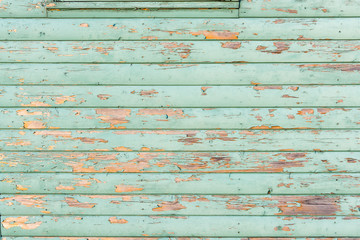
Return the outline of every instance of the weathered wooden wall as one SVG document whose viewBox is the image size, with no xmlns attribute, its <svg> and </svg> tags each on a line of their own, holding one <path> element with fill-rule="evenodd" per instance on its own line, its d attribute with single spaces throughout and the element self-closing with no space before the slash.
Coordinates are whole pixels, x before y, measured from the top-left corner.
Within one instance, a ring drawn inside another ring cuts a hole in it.
<svg viewBox="0 0 360 240">
<path fill-rule="evenodd" d="M 109 3 L 118 8 L 125 3 L 53 2 L 46 0 L 1 0 L 0 8 L 0 234 L 4 240 L 39 240 L 46 236 L 50 240 L 112 240 L 188 238 L 217 240 L 240 238 L 254 240 L 284 238 L 288 240 L 360 238 L 360 0 L 243 0 L 239 11 L 236 1 L 206 3 L 198 1 L 193 9 L 188 3 L 131 3 L 135 10 L 108 9 Z M 217 9 L 219 3 L 230 9 Z M 167 7 L 176 4 L 178 11 Z"/>
</svg>

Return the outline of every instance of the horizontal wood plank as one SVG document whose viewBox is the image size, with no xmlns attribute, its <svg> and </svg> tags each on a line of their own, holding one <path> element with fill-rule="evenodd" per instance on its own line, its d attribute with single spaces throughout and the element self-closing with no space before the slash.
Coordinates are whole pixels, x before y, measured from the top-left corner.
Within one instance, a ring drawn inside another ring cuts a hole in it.
<svg viewBox="0 0 360 240">
<path fill-rule="evenodd" d="M 229 63 L 236 62 L 238 63 L 245 62 L 347 62 L 352 63 L 360 61 L 360 40 L 344 40 L 342 41 L 225 41 L 178 41 L 174 42 L 144 41 L 109 41 L 101 42 L 97 41 L 93 42 L 89 41 L 49 41 L 45 42 L 31 41 L 0 41 L 0 62 L 7 63 L 23 62 L 28 63 L 34 62 L 49 63 L 163 63 L 220 63 L 225 62 Z"/>
<path fill-rule="evenodd" d="M 360 89 L 359 85 L 353 86 L 349 85 L 345 86 L 303 86 L 296 85 L 292 86 L 110 86 L 44 86 L 40 87 L 36 86 L 4 86 L 0 87 L 0 107 L 78 107 L 107 108 L 111 107 L 120 108 L 148 108 L 161 108 L 165 107 L 170 108 L 180 108 L 184 107 L 201 108 L 245 107 L 254 108 L 268 108 L 285 107 L 310 108 L 314 107 L 321 108 L 325 108 L 360 107 L 360 102 L 359 93 Z"/>
<path fill-rule="evenodd" d="M 320 85 L 325 84 L 337 85 L 356 84 L 360 84 L 360 64 L 323 63 L 315 64 L 288 64 L 285 63 L 281 64 L 0 64 L 1 85 L 100 85 L 199 85 L 203 86 L 212 85 L 261 85 L 316 84 Z"/>
<path fill-rule="evenodd" d="M 359 217 L 282 217 L 232 216 L 228 217 L 218 216 L 190 216 L 186 217 L 172 216 L 117 216 L 111 215 L 102 217 L 96 216 L 53 217 L 49 216 L 7 216 L 3 218 L 2 225 L 2 229 L 3 236 L 57 236 L 63 233 L 65 228 L 68 236 L 94 236 L 98 237 L 103 236 L 133 236 L 142 237 L 143 235 L 157 237 L 182 236 L 193 236 L 200 237 L 205 235 L 208 237 L 245 237 L 249 236 L 258 237 L 284 237 L 288 236 L 292 237 L 303 236 L 306 231 L 306 236 L 346 236 L 353 237 L 360 236 L 360 229 L 357 227 L 360 223 Z"/>
<path fill-rule="evenodd" d="M 122 173 L 118 174 L 114 173 L 79 174 L 69 173 L 0 173 L 0 186 L 3 194 L 58 194 L 62 193 L 71 194 L 146 194 L 164 194 L 168 195 L 177 194 L 195 194 L 200 195 L 207 194 L 211 195 L 230 194 L 260 194 L 291 195 L 354 194 L 358 194 L 360 190 L 360 173 L 347 174 L 339 173 L 293 173 L 289 174 L 279 173 L 218 173 L 212 174 L 206 173 L 198 173 L 194 174 L 186 173 L 160 173 L 154 174 Z"/>
<path fill-rule="evenodd" d="M 254 0 L 248 1 L 242 0 L 240 7 L 240 17 L 309 17 L 340 17 L 359 16 L 360 2 L 356 0 L 347 0 L 343 1 L 335 0 L 306 0 L 296 1 L 280 0 L 272 1 Z"/>
<path fill-rule="evenodd" d="M 169 9 L 185 9 L 218 8 L 216 9 L 223 8 L 225 9 L 230 8 L 236 9 L 239 8 L 239 1 L 176 1 L 158 1 L 115 1 L 111 2 L 103 1 L 74 1 L 70 2 L 64 1 L 55 2 L 55 5 L 52 7 L 48 7 L 47 10 L 50 11 L 53 9 L 59 9 L 63 10 L 68 9 L 105 9 L 127 9 L 130 11 L 134 11 L 134 9 L 155 9 L 160 10 L 164 8 Z"/>
<path fill-rule="evenodd" d="M 256 0 L 250 1 L 241 1 L 240 12 L 240 17 L 359 17 L 359 10 L 360 6 L 358 1 L 354 0 L 338 1 L 340 0 L 328 0 L 325 4 L 323 0 L 306 0 L 295 2 L 290 2 L 286 0 L 268 1 Z M 53 2 L 46 2 L 42 0 L 3 0 L 1 5 L 3 9 L 0 13 L 0 17 L 14 17 L 19 18 L 42 17 L 46 17 L 46 7 L 49 8 L 55 7 Z M 108 15 L 102 14 L 98 17 L 108 17 Z M 171 17 L 175 17 L 180 15 L 174 14 L 168 16 Z M 208 15 L 210 18 L 215 16 Z"/>
<path fill-rule="evenodd" d="M 358 238 L 308 238 L 310 237 L 304 238 L 293 238 L 289 237 L 285 238 L 268 238 L 270 237 L 264 238 L 254 238 L 250 237 L 244 238 L 204 238 L 198 237 L 194 238 L 190 237 L 172 237 L 172 239 L 177 240 L 358 240 Z M 47 237 L 48 240 L 104 240 L 154 240 L 154 238 L 152 237 L 133 237 L 129 238 L 125 237 L 98 237 L 92 238 L 94 237 L 83 236 L 85 237 Z M 3 237 L 2 240 L 43 240 L 43 237 Z M 166 238 L 156 237 L 156 240 L 166 240 L 170 239 L 168 237 Z"/>
<path fill-rule="evenodd" d="M 252 237 L 242 238 L 236 237 L 238 238 L 211 238 L 205 237 L 207 238 L 197 237 L 172 237 L 172 239 L 177 240 L 358 240 L 358 238 L 309 238 L 311 237 L 303 238 L 291 238 L 293 237 L 281 238 L 278 237 L 274 238 L 254 238 Z M 90 237 L 86 236 L 82 237 L 65 237 L 62 236 L 58 237 L 47 237 L 48 240 L 154 240 L 154 237 L 98 237 Z M 3 237 L 2 240 L 43 240 L 44 237 Z M 156 237 L 156 240 L 167 240 L 170 238 L 166 237 Z"/>
<path fill-rule="evenodd" d="M 274 39 L 281 40 L 314 40 L 318 39 L 326 40 L 359 39 L 360 31 L 360 18 L 263 18 L 215 19 L 178 19 L 173 19 L 80 19 L 3 19 L 0 23 L 0 40 L 111 40 L 224 40 L 270 40 Z"/>
<path fill-rule="evenodd" d="M 359 206 L 360 197 L 343 195 L 335 196 L 326 195 L 320 196 L 308 196 L 280 195 L 278 196 L 266 195 L 247 196 L 239 195 L 166 195 L 67 195 L 1 195 L 0 200 L 0 210 L 3 216 L 10 215 L 88 215 L 94 216 L 109 215 L 163 215 L 194 216 L 198 215 L 205 216 L 271 216 L 275 215 L 282 216 L 294 215 L 301 216 L 307 216 L 360 215 Z"/>
<path fill-rule="evenodd" d="M 72 9 L 70 10 L 66 9 L 52 8 L 47 9 L 47 16 L 50 18 L 238 18 L 239 10 L 235 8 L 228 9 L 222 8 L 217 9 L 215 8 L 200 8 L 196 9 L 178 8 L 160 8 L 158 9 L 154 8 L 130 9 L 119 9 L 115 8 L 101 9 L 90 9 L 86 8 Z"/>
<path fill-rule="evenodd" d="M 354 130 L 254 130 L 139 130 L 114 130 L 110 132 L 105 130 L 19 130 L 2 130 L 0 133 L 0 149 L 7 151 L 37 151 L 41 150 L 54 151 L 158 151 L 277 151 L 360 151 L 360 130 Z"/>
<path fill-rule="evenodd" d="M 17 173 L 34 172 L 95 173 L 119 173 L 123 172 L 134 173 L 195 173 L 256 172 L 327 172 L 347 172 L 352 173 L 360 172 L 360 153 L 356 152 L 241 152 L 188 152 L 184 153 L 178 152 L 120 152 L 116 153 L 96 152 L 83 152 L 79 153 L 71 152 L 0 152 L 0 172 L 19 172 Z"/>
<path fill-rule="evenodd" d="M 0 3 L 0 18 L 45 18 L 46 16 L 46 11 L 45 6 L 46 4 L 46 0 L 2 0 Z"/>
<path fill-rule="evenodd" d="M 156 0 L 156 2 L 166 3 L 169 2 L 169 3 L 174 2 L 197 2 L 195 3 L 202 2 L 225 2 L 223 1 L 230 2 L 239 2 L 239 0 Z M 152 0 L 138 0 L 134 1 L 130 0 L 98 0 L 97 2 L 135 2 L 139 2 L 146 3 L 154 1 Z M 57 0 L 57 2 L 94 2 L 94 0 L 75 0 L 77 1 L 71 0 Z"/>
<path fill-rule="evenodd" d="M 120 108 L 104 108 L 100 109 L 84 108 L 27 108 L 23 109 L 11 108 L 0 108 L 0 129 L 117 129 L 151 129 L 155 130 L 164 129 L 207 129 L 211 130 L 228 129 L 350 129 L 360 129 L 360 108 L 216 108 L 212 109 L 190 108 L 132 108 L 128 109 Z"/>
</svg>

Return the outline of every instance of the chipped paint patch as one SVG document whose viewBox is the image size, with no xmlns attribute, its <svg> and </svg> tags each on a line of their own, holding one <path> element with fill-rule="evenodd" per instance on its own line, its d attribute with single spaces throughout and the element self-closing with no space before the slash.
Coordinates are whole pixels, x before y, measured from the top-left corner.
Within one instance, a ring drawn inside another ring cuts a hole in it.
<svg viewBox="0 0 360 240">
<path fill-rule="evenodd" d="M 96 109 L 96 114 L 101 115 L 96 118 L 103 120 L 101 121 L 104 123 L 108 123 L 110 124 L 110 128 L 122 128 L 115 125 L 125 124 L 129 122 L 126 118 L 130 116 L 131 112 L 131 109 Z"/>
<path fill-rule="evenodd" d="M 221 43 L 221 47 L 224 48 L 228 48 L 233 49 L 235 50 L 240 48 L 242 44 L 240 43 L 242 42 L 234 42 L 233 41 L 229 42 Z"/>
<path fill-rule="evenodd" d="M 109 220 L 110 223 L 113 224 L 125 224 L 129 222 L 125 219 L 119 219 L 116 217 L 110 217 Z"/>
<path fill-rule="evenodd" d="M 28 223 L 29 220 L 28 217 L 20 216 L 22 217 L 11 217 L 5 218 L 2 222 L 2 224 L 5 229 L 9 229 L 15 227 L 20 227 L 21 229 L 30 230 L 38 228 L 42 223 L 41 221 L 32 223 Z"/>
<path fill-rule="evenodd" d="M 202 30 L 204 31 L 190 32 L 191 35 L 196 36 L 202 35 L 206 38 L 205 39 L 226 40 L 233 40 L 238 39 L 239 32 L 231 32 L 227 30 L 219 31 L 210 31 Z"/>
<path fill-rule="evenodd" d="M 115 192 L 132 192 L 141 191 L 145 188 L 140 188 L 128 185 L 124 185 L 122 184 L 120 185 L 116 185 L 115 188 L 116 186 Z"/>
<path fill-rule="evenodd" d="M 182 209 L 186 209 L 186 207 L 179 203 L 178 200 L 174 200 L 176 201 L 166 201 L 159 204 L 157 208 L 154 208 L 151 210 L 156 211 L 178 211 Z"/>
<path fill-rule="evenodd" d="M 65 201 L 68 205 L 69 207 L 84 208 L 94 208 L 96 204 L 96 203 L 80 202 L 76 199 L 72 197 L 65 197 Z"/>
</svg>

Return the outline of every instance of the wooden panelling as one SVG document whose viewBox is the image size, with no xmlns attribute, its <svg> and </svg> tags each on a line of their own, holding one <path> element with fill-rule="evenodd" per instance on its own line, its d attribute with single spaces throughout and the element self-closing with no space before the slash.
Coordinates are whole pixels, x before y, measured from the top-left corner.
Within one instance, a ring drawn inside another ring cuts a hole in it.
<svg viewBox="0 0 360 240">
<path fill-rule="evenodd" d="M 163 129 L 258 129 L 350 129 L 360 129 L 360 108 L 214 108 L 210 109 L 198 108 L 131 108 L 127 109 L 121 108 L 27 108 L 0 108 L 0 129 L 83 129 L 152 129 L 156 130 Z M 67 122 L 62 120 L 67 118 Z"/>
<path fill-rule="evenodd" d="M 111 41 L 99 42 L 83 41 L 79 42 L 67 41 L 52 41 L 48 42 L 28 41 L 0 41 L 0 62 L 33 62 L 66 63 L 76 62 L 87 63 L 202 63 L 209 63 L 234 62 L 238 63 L 247 62 L 354 62 L 360 62 L 360 40 L 347 41 L 343 40 L 341 41 L 247 41 L 178 41 L 174 42 L 144 41 L 125 41 L 115 42 Z"/>
<path fill-rule="evenodd" d="M 0 0 L 0 240 L 315 240 L 360 240 L 360 20 L 360 0 L 242 0 L 238 10 L 239 1 L 165 0 L 154 1 L 106 0 L 61 0 Z"/>
<path fill-rule="evenodd" d="M 50 0 L 2 0 L 0 3 L 0 17 L 3 18 L 39 18 L 46 17 L 46 11 L 45 6 L 47 2 L 50 2 Z"/>
<path fill-rule="evenodd" d="M 164 9 L 177 9 L 175 10 L 184 9 L 209 9 L 213 8 L 217 9 L 221 8 L 226 9 L 237 9 L 239 6 L 239 1 L 181 1 L 109 1 L 95 1 L 59 1 L 54 3 L 56 4 L 52 7 L 48 7 L 48 10 L 55 9 L 63 10 L 65 11 L 71 9 L 89 9 L 87 10 L 96 9 L 110 9 L 108 8 L 117 9 L 128 9 L 129 11 L 133 11 L 133 9 L 155 9 L 159 10 Z"/>
<path fill-rule="evenodd" d="M 291 237 L 283 238 L 248 238 L 212 238 L 192 237 L 171 237 L 171 239 L 180 240 L 356 240 L 359 238 L 289 238 Z M 154 238 L 155 237 L 130 237 L 132 238 L 126 237 L 88 237 L 84 236 L 86 237 L 47 237 L 47 239 L 52 240 L 88 240 L 86 239 L 93 240 L 154 240 Z M 43 240 L 44 237 L 4 237 L 3 240 L 38 240 L 42 239 Z M 165 240 L 170 238 L 166 238 L 156 237 L 155 239 L 158 240 Z"/>
<path fill-rule="evenodd" d="M 145 1 L 96 1 L 79 1 L 81 2 L 73 1 L 56 2 L 53 6 L 47 8 L 48 13 L 48 17 L 102 17 L 122 17 L 120 18 L 129 17 L 133 18 L 140 17 L 193 17 L 197 18 L 212 17 L 238 17 L 239 13 L 239 0 L 227 1 L 189 1 L 151 1 L 153 2 Z"/>
<path fill-rule="evenodd" d="M 315 16 L 320 17 L 342 17 L 359 16 L 360 2 L 357 0 L 304 0 L 297 1 L 281 0 L 242 0 L 240 8 L 240 17 L 287 17 L 291 18 L 296 17 L 311 17 Z"/>
<path fill-rule="evenodd" d="M 147 107 L 151 108 L 164 107 L 194 107 L 198 108 L 245 107 L 251 107 L 255 108 L 262 107 L 274 108 L 279 107 L 304 107 L 308 108 L 315 107 L 323 108 L 330 107 L 356 107 L 360 106 L 360 100 L 359 95 L 360 85 L 352 86 L 302 86 L 294 85 L 292 86 L 213 86 L 209 87 L 191 86 L 101 86 L 94 87 L 90 86 L 7 86 L 0 87 L 0 106 L 7 107 L 94 107 L 98 108 L 107 107 Z M 326 112 L 326 109 L 319 111 Z M 131 110 L 124 110 L 128 112 Z"/>
<path fill-rule="evenodd" d="M 302 238 L 289 238 L 291 237 L 283 238 L 278 238 L 280 237 L 272 238 L 252 238 L 254 237 L 248 238 L 238 238 L 240 237 L 234 238 L 213 238 L 191 237 L 171 237 L 171 239 L 180 240 L 356 240 L 359 238 Z M 130 237 L 132 238 L 126 237 L 88 237 L 84 236 L 86 237 L 47 237 L 47 239 L 52 240 L 88 240 L 86 239 L 93 240 L 154 240 L 154 238 L 155 237 Z M 45 238 L 43 237 L 4 237 L 3 240 L 39 240 Z M 170 238 L 166 238 L 156 237 L 155 239 L 158 240 L 165 240 Z"/>
<path fill-rule="evenodd" d="M 334 85 L 360 84 L 360 64 L 348 63 L 320 63 L 288 64 L 284 63 L 278 64 L 263 64 L 259 63 L 251 64 L 30 64 L 0 64 L 1 85 L 95 85 L 99 86 L 104 85 L 138 85 L 142 86 L 147 85 L 160 85 L 164 86 L 173 85 L 196 85 L 200 86 L 215 85 L 284 85 L 295 84 L 308 85 L 306 84 L 319 85 L 325 84 Z"/>
<path fill-rule="evenodd" d="M 300 195 L 311 194 L 316 195 L 331 194 L 357 194 L 360 190 L 360 173 L 345 174 L 341 173 L 230 173 L 150 173 L 146 174 L 130 173 L 109 174 L 105 173 L 86 174 L 64 173 L 0 173 L 1 180 L 0 185 L 3 194 L 58 194 L 62 193 L 71 194 L 164 194 L 181 194 L 198 195 L 207 194 L 211 195 L 244 194 L 248 195 L 255 194 Z"/>
<path fill-rule="evenodd" d="M 278 173 L 287 172 L 308 172 L 316 173 L 323 172 L 344 173 L 342 172 L 354 173 L 359 172 L 360 166 L 360 153 L 356 152 L 109 152 L 0 152 L 0 169 L 2 173 L 9 172 L 24 173 L 29 172 L 34 173 L 45 172 L 82 173 L 120 173 L 124 172 L 139 173 L 213 173 L 252 172 L 274 172 Z"/>
<path fill-rule="evenodd" d="M 111 131 L 103 130 L 20 130 L 2 130 L 0 133 L 0 149 L 7 151 L 34 151 L 38 150 L 69 151 L 171 151 L 360 151 L 360 130 L 115 130 Z"/>
<path fill-rule="evenodd" d="M 138 9 L 131 11 L 127 9 L 94 9 L 94 10 L 86 8 L 84 9 L 70 9 L 72 10 L 53 8 L 48 8 L 47 13 L 48 17 L 53 18 L 72 18 L 76 17 L 87 18 L 129 18 L 170 18 L 174 17 L 187 18 L 237 18 L 239 13 L 238 9 L 213 9 L 209 8 L 189 9 L 166 9 L 162 8 L 156 9 L 150 9 L 146 8 L 142 9 Z"/>
<path fill-rule="evenodd" d="M 237 19 L 128 19 L 61 19 L 61 26 L 58 19 L 7 19 L 0 22 L 0 40 L 109 40 L 113 41 L 122 40 L 237 40 L 270 40 L 274 39 L 281 40 L 313 40 L 320 39 L 325 40 L 358 39 L 360 34 L 360 22 L 358 18 L 241 18 Z"/>
<path fill-rule="evenodd" d="M 306 0 L 291 2 L 287 0 L 266 1 L 260 0 L 251 0 L 253 1 L 242 0 L 240 6 L 240 11 L 236 10 L 236 15 L 233 15 L 233 17 L 241 16 L 239 17 L 287 17 L 291 18 L 302 17 L 359 17 L 359 11 L 360 3 L 356 0 L 346 0 L 342 1 L 338 0 Z M 28 18 L 35 17 L 39 17 L 43 18 L 47 17 L 46 8 L 52 8 L 56 5 L 52 1 L 48 0 L 2 0 L 0 7 L 3 9 L 0 12 L 0 17 Z M 186 17 L 186 12 L 182 12 L 178 10 L 167 16 L 170 17 Z M 98 12 L 97 17 L 111 17 L 108 12 Z M 71 14 L 69 10 L 67 15 L 62 15 L 62 17 L 79 17 L 79 15 Z M 83 17 L 89 16 L 92 14 L 88 12 L 83 12 Z M 143 13 L 143 16 L 150 17 L 150 14 Z M 136 14 L 130 15 L 130 14 L 126 17 L 136 17 Z M 115 17 L 121 17 L 124 16 L 118 13 Z M 209 17 L 216 17 L 216 15 L 209 15 Z M 160 17 L 166 15 L 156 14 Z M 53 11 L 54 15 L 57 11 Z M 116 12 L 112 11 L 114 15 Z"/>
<path fill-rule="evenodd" d="M 0 198 L 0 211 L 5 215 L 15 215 L 19 214 L 32 215 L 80 215 L 89 216 L 93 215 L 97 216 L 106 215 L 172 215 L 174 214 L 182 216 L 219 216 L 223 215 L 232 216 L 283 216 L 294 215 L 298 216 L 307 215 L 319 216 L 348 215 L 356 216 L 360 215 L 359 206 L 360 197 L 356 196 L 340 195 L 336 196 L 326 195 L 320 195 L 316 196 L 310 195 L 301 196 L 293 195 L 237 195 L 129 195 L 21 195 L 2 195 Z"/>
<path fill-rule="evenodd" d="M 299 217 L 253 216 L 249 217 L 233 216 L 117 216 L 111 215 L 109 216 L 64 216 L 60 217 L 42 216 L 5 216 L 3 222 L 2 231 L 4 235 L 19 236 L 57 236 L 63 233 L 65 228 L 68 236 L 135 236 L 140 237 L 144 235 L 155 236 L 198 236 L 206 232 L 209 237 L 244 237 L 248 236 L 261 237 L 299 237 L 304 236 L 305 231 L 306 235 L 317 236 L 321 236 L 326 235 L 335 237 L 342 236 L 346 234 L 350 237 L 360 235 L 360 229 L 357 227 L 360 223 L 359 217 Z M 140 223 L 142 227 L 138 227 Z"/>
</svg>

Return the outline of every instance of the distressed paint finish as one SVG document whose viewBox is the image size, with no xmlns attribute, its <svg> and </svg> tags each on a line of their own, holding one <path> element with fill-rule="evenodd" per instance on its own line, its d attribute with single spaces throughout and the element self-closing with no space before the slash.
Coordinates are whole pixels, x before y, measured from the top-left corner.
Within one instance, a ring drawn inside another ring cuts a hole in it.
<svg viewBox="0 0 360 240">
<path fill-rule="evenodd" d="M 360 190 L 360 173 L 354 173 L 350 174 L 338 173 L 247 173 L 193 173 L 151 173 L 147 174 L 129 173 L 114 174 L 102 173 L 91 174 L 59 173 L 2 173 L 0 176 L 0 185 L 3 194 L 49 194 L 53 193 L 80 194 L 163 194 L 187 194 L 191 195 L 198 194 L 222 195 L 231 194 L 245 194 L 249 195 L 254 194 L 300 195 L 339 194 L 358 194 Z"/>
<path fill-rule="evenodd" d="M 92 9 L 88 8 L 82 9 L 81 8 L 68 10 L 66 9 L 53 8 L 49 8 L 47 12 L 49 18 L 69 18 L 80 17 L 85 18 L 89 17 L 94 18 L 102 18 L 104 17 L 117 18 L 169 18 L 178 16 L 182 17 L 191 18 L 234 18 L 238 17 L 238 9 L 218 9 L 216 8 L 212 9 L 208 8 L 188 9 L 166 9 L 162 8 L 156 9 L 149 8 L 139 9 L 135 9 L 135 11 L 130 11 L 127 9 L 110 9 Z"/>
<path fill-rule="evenodd" d="M 237 19 L 143 19 L 139 20 L 133 19 L 62 19 L 60 26 L 57 19 L 45 19 L 41 20 L 27 19 L 8 19 L 0 22 L 0 40 L 104 40 L 108 40 L 112 41 L 121 40 L 212 40 L 266 40 L 270 39 L 287 40 L 327 40 L 358 39 L 360 32 L 360 20 L 356 18 L 243 18 Z M 63 30 L 59 31 L 59 27 Z M 326 31 L 322 30 L 326 27 Z"/>
<path fill-rule="evenodd" d="M 140 237 L 144 235 L 157 236 L 198 236 L 206 232 L 209 237 L 245 237 L 247 236 L 262 237 L 268 236 L 273 237 L 290 237 L 303 236 L 305 230 L 308 235 L 317 236 L 329 235 L 332 236 L 342 236 L 346 234 L 351 237 L 360 235 L 360 229 L 357 227 L 360 222 L 359 217 L 286 217 L 264 216 L 260 217 L 254 216 L 249 217 L 239 216 L 139 216 L 118 216 L 111 215 L 107 216 L 63 216 L 59 217 L 41 216 L 6 216 L 2 223 L 2 231 L 5 235 L 18 236 L 22 236 L 25 234 L 28 236 L 57 236 L 62 233 L 66 228 L 67 236 L 77 236 L 81 235 L 94 236 L 98 236 L 98 232 L 101 232 L 103 236 L 135 236 Z M 141 222 L 142 227 L 138 227 Z"/>
<path fill-rule="evenodd" d="M 18 172 L 16 173 L 28 172 L 32 173 L 39 172 L 82 173 L 119 173 L 123 172 L 132 173 L 202 173 L 265 172 L 271 173 L 275 172 L 279 173 L 284 172 L 294 173 L 299 172 L 312 172 L 316 173 L 323 172 L 355 173 L 359 171 L 360 165 L 360 153 L 356 152 L 185 152 L 82 152 L 0 152 L 0 168 L 1 172 Z"/>
<path fill-rule="evenodd" d="M 0 128 L 25 129 L 152 129 L 156 130 L 163 129 L 235 129 L 326 129 L 360 129 L 360 108 L 215 108 L 211 109 L 191 108 L 170 108 L 166 109 L 160 108 L 98 108 L 94 109 L 90 108 L 27 108 L 21 109 L 15 108 L 0 108 Z M 62 120 L 67 118 L 67 122 Z"/>
<path fill-rule="evenodd" d="M 225 1 L 189 1 L 171 1 L 142 1 L 136 2 L 128 1 L 118 2 L 120 1 L 100 2 L 83 1 L 75 2 L 61 1 L 57 2 L 51 6 L 47 7 L 47 15 L 49 18 L 56 17 L 66 18 L 67 17 L 119 17 L 124 18 L 129 17 L 133 18 L 156 17 L 193 17 L 198 18 L 213 17 L 220 17 L 224 18 L 233 17 L 238 17 L 239 13 L 239 0 Z"/>
<path fill-rule="evenodd" d="M 322 86 L 302 86 L 298 85 L 284 86 L 273 86 L 110 86 L 44 86 L 40 87 L 36 86 L 0 86 L 0 106 L 5 107 L 91 107 L 95 108 L 110 107 L 122 107 L 126 108 L 137 107 L 163 108 L 180 107 L 213 108 L 230 107 L 247 107 L 260 108 L 267 107 L 271 108 L 282 107 L 297 107 L 310 108 L 314 107 L 327 108 L 360 107 L 360 102 L 359 93 L 360 89 L 360 85 L 353 86 L 349 85 L 335 86 L 328 85 Z"/>
<path fill-rule="evenodd" d="M 242 0 L 241 8 L 237 9 L 238 1 L 178 1 L 140 2 L 111 0 L 99 3 L 86 0 L 53 2 L 49 0 L 0 0 L 0 240 L 163 240 L 167 239 L 186 240 L 360 240 L 360 99 L 360 2 L 356 0 Z"/>
<path fill-rule="evenodd" d="M 99 130 L 2 130 L 0 136 L 0 149 L 7 151 L 94 151 L 151 151 L 155 152 L 174 151 L 360 151 L 360 130 L 256 130 L 113 130 L 113 131 Z"/>
<path fill-rule="evenodd" d="M 291 18 L 302 17 L 359 17 L 360 15 L 358 10 L 360 6 L 358 0 L 347 0 L 343 1 L 335 0 L 330 0 L 325 2 L 322 0 L 307 0 L 291 2 L 287 0 L 266 1 L 260 0 L 242 0 L 239 13 L 240 17 L 287 17 Z M 0 17 L 27 18 L 33 17 L 42 18 L 47 17 L 46 7 L 50 8 L 55 6 L 55 4 L 47 0 L 3 0 L 0 6 L 2 11 L 0 11 Z M 187 12 L 174 11 L 167 17 L 186 17 Z M 97 17 L 109 17 L 108 12 L 98 12 Z M 136 17 L 136 14 L 132 13 L 132 15 L 128 13 L 128 17 Z M 145 18 L 152 15 L 150 15 L 143 12 Z M 68 12 L 68 16 L 74 17 L 74 15 Z M 116 17 L 123 17 L 119 13 Z M 163 14 L 158 14 L 159 17 L 163 17 Z M 85 18 L 90 13 L 84 14 Z"/>
<path fill-rule="evenodd" d="M 315 0 L 317 1 L 309 0 L 294 1 L 282 0 L 275 0 L 269 1 L 265 0 L 249 0 L 247 1 L 241 1 L 241 4 L 239 16 L 242 17 L 270 17 L 279 16 L 292 18 L 301 16 L 308 17 L 316 16 L 319 17 L 340 17 L 359 16 L 358 11 L 360 7 L 360 2 L 356 0 L 345 0 L 341 1 L 335 0 Z"/>
<path fill-rule="evenodd" d="M 281 85 L 298 84 L 305 85 L 310 84 L 315 85 L 337 85 L 360 84 L 360 64 L 356 63 L 320 63 L 288 64 L 284 63 L 278 64 L 263 64 L 259 63 L 253 64 L 246 64 L 241 64 L 1 64 L 0 69 L 1 83 L 7 85 L 124 85 L 129 85 L 133 86 L 144 85 L 160 85 L 164 86 L 175 85 L 183 86 L 196 85 L 201 86 L 224 85 L 250 85 L 254 86 L 265 85 Z"/>
<path fill-rule="evenodd" d="M 0 3 L 0 17 L 3 18 L 32 18 L 45 17 L 46 15 L 46 11 L 45 6 L 48 1 L 49 3 L 49 0 L 2 0 Z"/>
<path fill-rule="evenodd" d="M 117 42 L 111 41 L 47 41 L 43 42 L 33 41 L 0 41 L 0 62 L 15 62 L 34 63 L 38 62 L 45 63 L 73 63 L 77 62 L 84 63 L 206 63 L 213 62 L 218 63 L 227 62 L 231 63 L 254 62 L 272 62 L 347 62 L 351 63 L 360 61 L 360 40 L 341 40 L 337 41 L 221 41 L 173 41 L 169 42 L 159 41 L 121 41 Z"/>
<path fill-rule="evenodd" d="M 231 195 L 126 195 L 20 195 L 2 195 L 0 198 L 0 211 L 5 215 L 15 215 L 19 214 L 34 215 L 76 215 L 80 216 L 125 215 L 129 216 L 134 215 L 169 215 L 192 216 L 204 215 L 213 216 L 229 215 L 234 216 L 284 216 L 293 215 L 300 216 L 305 215 L 322 216 L 345 215 L 357 216 L 360 215 L 360 197 L 344 195 L 338 196 L 325 195 L 319 196 L 304 195 L 300 196 L 292 195 L 239 195 L 237 196 Z"/>
<path fill-rule="evenodd" d="M 189 237 L 173 237 L 170 239 L 181 240 L 235 240 L 358 240 L 358 238 L 289 238 L 291 237 L 283 238 L 248 238 L 238 238 L 240 237 L 234 238 L 205 238 L 193 237 L 195 238 Z M 47 239 L 52 240 L 88 240 L 86 239 L 93 240 L 165 240 L 170 238 L 152 237 L 131 237 L 133 238 L 125 237 L 47 237 Z M 42 240 L 45 238 L 43 237 L 4 237 L 3 240 Z"/>
</svg>

